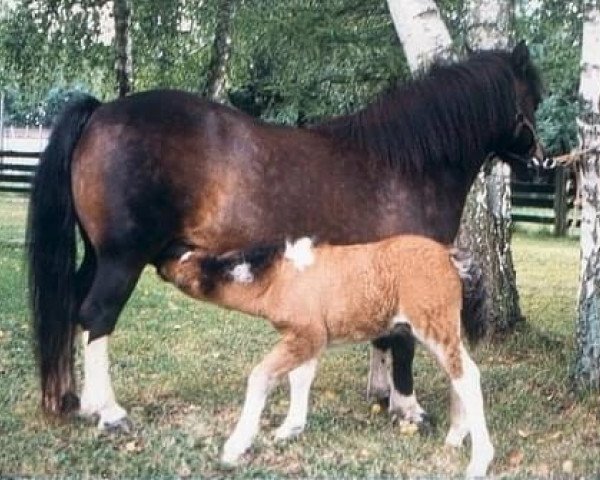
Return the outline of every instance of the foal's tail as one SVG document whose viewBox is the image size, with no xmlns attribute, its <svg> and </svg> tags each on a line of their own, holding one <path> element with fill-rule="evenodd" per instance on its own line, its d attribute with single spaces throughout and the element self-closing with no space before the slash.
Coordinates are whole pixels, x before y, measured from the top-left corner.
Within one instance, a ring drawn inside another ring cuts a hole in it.
<svg viewBox="0 0 600 480">
<path fill-rule="evenodd" d="M 56 122 L 47 147 L 42 155 L 33 186 L 29 207 L 27 232 L 29 275 L 29 292 L 33 318 L 34 343 L 38 361 L 42 392 L 42 406 L 45 411 L 56 414 L 66 413 L 75 407 L 74 401 L 73 357 L 74 339 L 77 313 L 77 300 L 75 280 L 76 262 L 76 219 L 71 188 L 71 156 L 88 120 L 101 102 L 91 97 L 87 96 L 70 104 Z"/>
<path fill-rule="evenodd" d="M 472 256 L 468 253 L 454 247 L 451 252 L 452 259 L 457 269 L 462 282 L 463 290 L 463 301 L 461 315 L 461 320 L 463 331 L 470 343 L 476 343 L 487 335 L 488 328 L 489 310 L 488 297 L 483 275 L 478 265 L 473 261 Z"/>
</svg>

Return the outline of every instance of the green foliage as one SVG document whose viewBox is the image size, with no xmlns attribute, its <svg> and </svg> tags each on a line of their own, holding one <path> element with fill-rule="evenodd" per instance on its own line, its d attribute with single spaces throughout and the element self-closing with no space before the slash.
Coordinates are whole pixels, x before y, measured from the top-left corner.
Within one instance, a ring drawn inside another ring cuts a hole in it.
<svg viewBox="0 0 600 480">
<path fill-rule="evenodd" d="M 533 57 L 543 76 L 547 96 L 537 114 L 540 135 L 550 153 L 556 154 L 565 152 L 575 147 L 577 143 L 577 130 L 575 120 L 579 112 L 578 89 L 580 74 L 581 41 L 583 20 L 582 1 L 542 0 L 538 2 L 530 2 L 521 0 L 517 2 L 518 8 L 516 27 L 517 37 L 526 39 Z"/>
<path fill-rule="evenodd" d="M 312 118 L 336 114 L 356 109 L 396 78 L 407 77 L 408 71 L 385 1 L 332 0 L 328 2 L 297 0 L 283 0 L 277 3 L 261 0 L 250 0 L 241 3 L 236 13 L 233 40 L 234 47 L 230 71 L 234 103 L 241 96 L 247 98 L 249 89 L 255 98 L 250 110 L 258 108 L 263 117 L 286 123 L 301 123 Z M 261 25 L 261 32 L 257 32 L 257 25 Z M 238 84 L 244 93 L 238 93 Z M 244 102 L 238 105 L 244 109 Z"/>
<path fill-rule="evenodd" d="M 576 120 L 580 112 L 579 102 L 575 101 L 570 101 L 566 98 L 557 94 L 552 94 L 544 99 L 536 114 L 537 126 L 537 130 L 548 154 L 553 155 L 558 155 L 569 151 L 577 146 L 577 137 L 578 133 L 577 129 Z"/>
</svg>

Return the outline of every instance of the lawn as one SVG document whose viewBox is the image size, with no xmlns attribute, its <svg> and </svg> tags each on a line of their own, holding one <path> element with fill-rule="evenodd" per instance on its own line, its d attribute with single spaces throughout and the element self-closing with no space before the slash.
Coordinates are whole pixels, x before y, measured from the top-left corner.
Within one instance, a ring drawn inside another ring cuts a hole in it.
<svg viewBox="0 0 600 480">
<path fill-rule="evenodd" d="M 233 471 L 222 470 L 217 460 L 226 435 L 231 431 L 243 399 L 246 375 L 277 338 L 265 322 L 192 301 L 159 280 L 151 268 L 145 272 L 112 337 L 112 370 L 117 396 L 130 413 L 135 428 L 129 435 L 104 435 L 84 419 L 71 419 L 63 423 L 45 418 L 38 409 L 39 392 L 30 345 L 23 244 L 26 202 L 18 197 L 1 196 L 0 201 L 0 474 L 127 477 L 153 476 L 206 477 L 317 477 L 450 475 L 463 473 L 468 460 L 468 448 L 456 452 L 442 445 L 448 426 L 448 385 L 433 361 L 420 350 L 415 367 L 417 393 L 422 405 L 437 419 L 437 427 L 430 436 L 402 434 L 385 413 L 375 413 L 365 399 L 368 350 L 366 344 L 332 349 L 322 360 L 312 394 L 308 428 L 299 440 L 282 445 L 272 443 L 273 429 L 282 421 L 288 403 L 285 386 L 273 393 L 263 417 L 263 429 L 246 464 Z M 576 240 L 518 234 L 514 238 L 514 251 L 525 326 L 502 343 L 478 347 L 473 354 L 481 369 L 488 422 L 496 453 L 491 473 L 505 476 L 596 475 L 600 472 L 600 395 L 572 393 L 568 368 L 573 359 L 573 321 L 577 280 L 578 246 Z"/>
</svg>

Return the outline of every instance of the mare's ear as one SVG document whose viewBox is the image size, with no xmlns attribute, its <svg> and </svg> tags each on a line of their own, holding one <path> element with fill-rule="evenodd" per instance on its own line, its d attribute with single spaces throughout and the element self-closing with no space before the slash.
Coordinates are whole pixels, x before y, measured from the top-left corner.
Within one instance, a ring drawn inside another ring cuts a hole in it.
<svg viewBox="0 0 600 480">
<path fill-rule="evenodd" d="M 516 46 L 513 50 L 511 54 L 511 62 L 515 71 L 520 75 L 524 76 L 528 65 L 530 61 L 530 53 L 528 48 L 524 40 L 521 40 Z"/>
</svg>

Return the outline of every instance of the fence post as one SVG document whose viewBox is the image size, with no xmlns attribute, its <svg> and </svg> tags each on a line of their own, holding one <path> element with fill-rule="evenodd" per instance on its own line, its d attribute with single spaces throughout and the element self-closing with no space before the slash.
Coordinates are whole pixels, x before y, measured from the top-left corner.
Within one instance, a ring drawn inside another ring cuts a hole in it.
<svg viewBox="0 0 600 480">
<path fill-rule="evenodd" d="M 0 91 L 0 152 L 5 150 L 4 149 L 4 99 L 5 101 L 4 91 Z M 2 155 L 0 155 L 0 164 L 2 164 L 4 159 Z"/>
<path fill-rule="evenodd" d="M 555 183 L 554 208 L 554 214 L 555 218 L 554 223 L 554 232 L 555 236 L 562 236 L 566 234 L 567 226 L 567 220 L 568 206 L 566 190 L 566 171 L 565 167 L 560 166 L 556 168 Z"/>
</svg>

